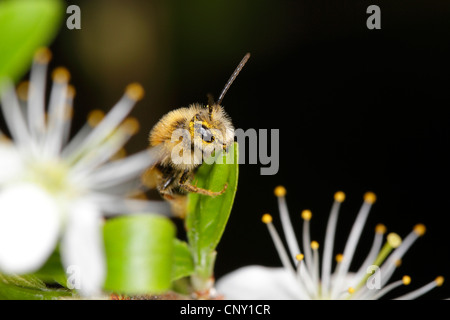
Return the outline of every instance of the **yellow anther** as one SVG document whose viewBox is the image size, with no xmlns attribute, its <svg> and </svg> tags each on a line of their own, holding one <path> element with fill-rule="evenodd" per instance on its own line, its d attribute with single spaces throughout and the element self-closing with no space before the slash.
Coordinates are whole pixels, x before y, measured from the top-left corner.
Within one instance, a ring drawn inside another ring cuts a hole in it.
<svg viewBox="0 0 450 320">
<path fill-rule="evenodd" d="M 366 192 L 364 195 L 364 201 L 370 204 L 374 204 L 376 201 L 376 195 L 372 192 Z"/>
<path fill-rule="evenodd" d="M 37 50 L 34 56 L 34 59 L 37 63 L 42 64 L 47 64 L 51 59 L 52 55 L 51 51 L 47 48 L 46 47 L 42 47 Z"/>
<path fill-rule="evenodd" d="M 442 286 L 442 285 L 444 282 L 444 277 L 442 276 L 438 276 L 435 280 L 437 286 Z"/>
<path fill-rule="evenodd" d="M 353 294 L 355 291 L 356 290 L 352 287 L 349 287 L 348 289 L 348 293 Z"/>
<path fill-rule="evenodd" d="M 340 191 L 339 191 L 334 194 L 334 200 L 341 203 L 344 201 L 346 196 L 344 192 Z"/>
<path fill-rule="evenodd" d="M 296 257 L 295 257 L 297 261 L 302 261 L 304 259 L 304 255 L 302 254 L 297 254 Z"/>
<path fill-rule="evenodd" d="M 338 263 L 342 262 L 343 258 L 343 254 L 337 254 L 335 258 L 336 262 Z"/>
<path fill-rule="evenodd" d="M 307 220 L 305 221 L 309 221 L 312 217 L 312 212 L 309 210 L 303 210 L 301 214 L 302 219 Z"/>
<path fill-rule="evenodd" d="M 20 83 L 17 88 L 17 94 L 20 100 L 25 101 L 28 99 L 28 95 L 30 83 L 29 81 L 24 81 Z"/>
<path fill-rule="evenodd" d="M 312 241 L 311 244 L 311 249 L 316 250 L 319 248 L 319 243 L 316 241 Z"/>
<path fill-rule="evenodd" d="M 0 132 L 0 143 L 6 143 L 10 144 L 11 142 L 11 140 L 6 136 Z"/>
<path fill-rule="evenodd" d="M 69 99 L 73 99 L 75 97 L 76 93 L 75 87 L 72 85 L 68 85 L 67 88 L 67 96 Z"/>
<path fill-rule="evenodd" d="M 411 279 L 410 276 L 406 275 L 405 274 L 402 278 L 402 281 L 404 285 L 409 285 L 411 283 Z"/>
<path fill-rule="evenodd" d="M 419 236 L 423 236 L 425 234 L 426 230 L 426 228 L 424 224 L 417 224 L 416 226 L 415 224 L 413 231 Z"/>
<path fill-rule="evenodd" d="M 387 235 L 387 240 L 389 244 L 392 248 L 397 248 L 402 243 L 402 239 L 401 238 L 398 234 L 394 233 L 391 233 Z"/>
<path fill-rule="evenodd" d="M 125 158 L 127 154 L 126 150 L 123 148 L 119 149 L 110 159 L 111 160 L 117 160 Z"/>
<path fill-rule="evenodd" d="M 138 83 L 132 83 L 127 86 L 125 92 L 127 96 L 131 99 L 135 101 L 138 101 L 142 99 L 144 95 L 144 90 L 142 86 Z"/>
<path fill-rule="evenodd" d="M 72 119 L 73 115 L 73 107 L 69 105 L 66 105 L 64 116 L 64 120 L 68 120 Z"/>
<path fill-rule="evenodd" d="M 148 200 L 149 200 L 146 194 L 144 193 L 138 193 L 134 195 L 133 198 L 133 199 Z"/>
<path fill-rule="evenodd" d="M 264 214 L 262 217 L 262 222 L 266 224 L 271 223 L 272 221 L 272 216 L 269 214 Z"/>
<path fill-rule="evenodd" d="M 70 73 L 66 68 L 62 67 L 58 67 L 53 71 L 52 76 L 53 81 L 57 83 L 65 83 L 69 82 L 70 78 Z"/>
<path fill-rule="evenodd" d="M 286 191 L 285 187 L 281 186 L 277 186 L 274 190 L 274 193 L 276 197 L 284 197 L 286 195 Z"/>
<path fill-rule="evenodd" d="M 139 123 L 137 119 L 133 117 L 127 117 L 129 118 L 125 119 L 122 125 L 122 127 L 125 131 L 127 133 L 130 135 L 132 135 L 136 134 L 139 130 Z"/>
<path fill-rule="evenodd" d="M 383 224 L 377 224 L 375 230 L 376 233 L 381 234 L 385 234 L 387 230 L 385 225 Z"/>
<path fill-rule="evenodd" d="M 96 109 L 91 111 L 88 116 L 88 122 L 89 126 L 94 127 L 96 127 L 103 119 L 105 115 L 105 113 L 101 110 Z"/>
</svg>

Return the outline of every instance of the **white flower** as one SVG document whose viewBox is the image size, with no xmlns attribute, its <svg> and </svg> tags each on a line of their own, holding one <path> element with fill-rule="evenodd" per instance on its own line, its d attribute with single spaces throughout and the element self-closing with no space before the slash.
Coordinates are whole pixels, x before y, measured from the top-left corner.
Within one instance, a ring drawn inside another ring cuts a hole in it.
<svg viewBox="0 0 450 320">
<path fill-rule="evenodd" d="M 11 83 L 3 79 L 1 83 L 1 107 L 13 140 L 9 140 L 0 131 L 0 271 L 7 273 L 30 273 L 40 268 L 54 250 L 57 243 L 61 238 L 61 256 L 64 267 L 76 266 L 80 272 L 80 293 L 87 295 L 98 294 L 105 278 L 105 263 L 101 227 L 103 215 L 140 211 L 144 212 L 167 213 L 164 203 L 130 199 L 124 196 L 132 186 L 131 184 L 155 159 L 154 151 L 145 150 L 120 160 L 111 160 L 137 130 L 137 121 L 131 118 L 125 119 L 134 105 L 143 95 L 143 88 L 137 84 L 129 84 L 124 95 L 105 117 L 100 111 L 92 111 L 87 123 L 69 143 L 70 122 L 74 90 L 68 83 L 71 75 L 65 68 L 57 68 L 53 73 L 53 84 L 50 94 L 48 110 L 45 110 L 45 98 L 47 67 L 51 54 L 48 49 L 41 49 L 36 54 L 29 81 L 19 86 L 17 95 Z"/>
<path fill-rule="evenodd" d="M 285 199 L 286 189 L 280 185 L 275 190 L 279 205 L 280 217 L 290 254 L 286 252 L 282 241 L 272 223 L 272 217 L 268 214 L 263 215 L 263 221 L 267 226 L 284 268 L 269 268 L 261 266 L 247 266 L 239 269 L 219 279 L 216 285 L 217 290 L 228 299 L 364 299 L 378 299 L 397 287 L 410 284 L 411 279 L 408 275 L 388 285 L 390 279 L 403 256 L 415 241 L 425 233 L 425 225 L 417 224 L 409 235 L 403 240 L 395 233 L 388 234 L 386 243 L 382 246 L 386 227 L 380 224 L 376 226 L 374 239 L 371 249 L 359 269 L 355 273 L 349 270 L 357 245 L 371 207 L 376 200 L 376 195 L 368 191 L 364 196 L 364 201 L 348 237 L 343 253 L 336 256 L 336 268 L 332 273 L 332 258 L 337 220 L 341 204 L 345 199 L 345 195 L 342 191 L 335 194 L 327 226 L 321 264 L 319 257 L 319 242 L 310 240 L 310 229 L 309 224 L 312 216 L 311 211 L 307 210 L 302 211 L 303 225 L 303 251 L 299 246 L 290 219 Z M 414 299 L 424 294 L 437 286 L 442 285 L 444 278 L 440 276 L 433 281 L 422 287 L 402 296 L 396 299 Z"/>
</svg>

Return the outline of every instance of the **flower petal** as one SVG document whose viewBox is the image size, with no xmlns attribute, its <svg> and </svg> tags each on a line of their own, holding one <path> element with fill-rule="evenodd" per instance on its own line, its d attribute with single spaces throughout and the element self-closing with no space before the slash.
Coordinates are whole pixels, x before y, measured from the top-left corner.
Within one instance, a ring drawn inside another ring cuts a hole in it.
<svg viewBox="0 0 450 320">
<path fill-rule="evenodd" d="M 42 188 L 32 184 L 21 184 L 10 186 L 0 193 L 0 269 L 6 273 L 27 273 L 35 271 L 42 266 L 54 249 L 59 236 L 60 222 L 58 206 L 51 196 L 46 193 Z"/>
<path fill-rule="evenodd" d="M 91 296 L 100 294 L 105 277 L 106 270 L 101 223 L 101 213 L 98 209 L 92 202 L 84 200 L 80 200 L 69 209 L 66 229 L 61 242 L 61 258 L 68 274 L 68 286 L 73 289 L 77 289 L 83 296 Z"/>
<path fill-rule="evenodd" d="M 283 268 L 272 268 L 260 266 L 246 266 L 226 275 L 218 280 L 216 284 L 216 288 L 219 293 L 224 295 L 226 299 L 235 300 L 273 300 L 296 299 L 304 295 L 300 290 L 296 279 Z"/>
</svg>

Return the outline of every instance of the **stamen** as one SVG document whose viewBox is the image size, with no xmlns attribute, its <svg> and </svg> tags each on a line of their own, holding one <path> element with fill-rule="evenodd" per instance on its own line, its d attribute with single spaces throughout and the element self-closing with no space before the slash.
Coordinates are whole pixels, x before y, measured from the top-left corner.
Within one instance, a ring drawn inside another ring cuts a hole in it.
<svg viewBox="0 0 450 320">
<path fill-rule="evenodd" d="M 379 290 L 377 290 L 378 292 L 371 297 L 368 295 L 364 296 L 364 298 L 370 298 L 374 300 L 378 300 L 389 292 L 403 285 L 409 285 L 411 281 L 411 279 L 409 276 L 405 275 L 401 280 L 398 280 L 386 286 Z"/>
<path fill-rule="evenodd" d="M 310 221 L 312 217 L 312 214 L 310 210 L 303 210 L 301 214 L 302 219 L 308 221 Z"/>
<path fill-rule="evenodd" d="M 35 54 L 30 76 L 30 83 L 28 97 L 28 125 L 32 139 L 38 143 L 42 143 L 43 135 L 46 129 L 45 124 L 45 101 L 46 87 L 47 67 L 52 55 L 48 48 L 39 48 Z"/>
<path fill-rule="evenodd" d="M 67 100 L 67 92 L 68 82 L 70 79 L 70 73 L 66 68 L 60 67 L 53 71 L 52 76 L 53 80 L 53 84 L 50 96 L 49 104 L 47 132 L 46 132 L 43 144 L 44 146 L 44 152 L 48 153 L 51 156 L 55 156 L 60 153 L 62 147 L 65 128 L 65 124 Z"/>
<path fill-rule="evenodd" d="M 381 246 L 383 241 L 383 236 L 386 232 L 386 227 L 382 224 L 378 224 L 375 229 L 375 235 L 372 246 L 366 258 L 356 273 L 353 284 L 351 284 L 355 286 L 360 283 L 359 279 L 363 279 L 367 273 L 367 269 L 376 259 L 380 251 Z"/>
<path fill-rule="evenodd" d="M 310 246 L 307 245 L 311 243 L 310 236 L 310 231 L 309 222 L 312 217 L 312 214 L 310 210 L 303 210 L 301 214 L 301 215 L 303 219 L 303 246 L 305 257 L 305 261 L 308 271 L 308 272 L 312 272 L 313 268 L 313 261 L 312 254 Z"/>
<path fill-rule="evenodd" d="M 269 214 L 264 214 L 262 217 L 262 222 L 266 224 L 271 223 L 272 223 L 273 220 L 271 215 Z M 303 256 L 302 254 L 301 256 Z"/>
<path fill-rule="evenodd" d="M 0 129 L 0 143 L 11 144 L 12 142 Z"/>
<path fill-rule="evenodd" d="M 312 241 L 311 244 L 311 248 L 313 251 L 313 267 L 311 271 L 312 272 L 312 276 L 315 286 L 316 290 L 316 294 L 319 295 L 319 289 L 320 285 L 319 276 L 319 255 L 318 251 L 319 247 L 319 243 L 316 241 Z"/>
<path fill-rule="evenodd" d="M 338 203 L 342 203 L 345 199 L 345 197 L 346 197 L 344 192 L 340 191 L 339 191 L 335 193 L 334 197 L 335 201 L 340 202 Z"/>
<path fill-rule="evenodd" d="M 131 136 L 136 134 L 139 130 L 139 123 L 137 119 L 133 117 L 128 117 L 130 118 L 125 119 L 122 125 L 121 126 L 126 134 L 130 135 Z"/>
<path fill-rule="evenodd" d="M 61 153 L 61 157 L 64 158 L 73 153 L 81 144 L 92 130 L 92 127 L 86 122 L 83 126 L 76 134 L 68 143 L 64 148 Z"/>
<path fill-rule="evenodd" d="M 278 186 L 274 189 L 274 193 L 276 197 L 284 197 L 286 194 L 286 189 L 282 186 Z"/>
<path fill-rule="evenodd" d="M 377 224 L 375 230 L 376 233 L 379 234 L 385 234 L 387 231 L 386 227 L 384 226 L 386 225 L 381 224 Z"/>
<path fill-rule="evenodd" d="M 275 228 L 272 223 L 272 218 L 270 214 L 264 214 L 262 219 L 263 221 L 266 225 L 272 238 L 273 242 L 278 253 L 281 261 L 285 269 L 289 270 L 293 274 L 295 274 L 295 271 L 290 262 L 290 260 L 287 253 L 284 248 L 282 241 L 279 236 Z"/>
<path fill-rule="evenodd" d="M 143 88 L 138 84 L 130 84 L 127 88 L 124 96 L 120 100 L 105 117 L 102 122 L 92 130 L 78 148 L 71 153 L 68 157 L 69 162 L 73 162 L 77 160 L 81 154 L 83 154 L 87 148 L 96 148 L 98 144 L 112 133 L 132 109 L 137 100 L 143 97 Z"/>
<path fill-rule="evenodd" d="M 62 146 L 66 146 L 69 140 L 71 125 L 71 121 L 73 117 L 74 112 L 73 107 L 73 97 L 70 97 L 68 93 L 67 94 L 66 101 L 66 105 L 64 109 L 63 121 L 64 125 L 63 131 Z M 69 91 L 71 86 L 69 86 L 68 88 L 67 86 L 67 91 Z"/>
<path fill-rule="evenodd" d="M 3 113 L 5 119 L 12 137 L 19 147 L 24 147 L 30 145 L 30 138 L 26 124 L 22 113 L 20 109 L 20 105 L 12 85 L 10 82 L 5 80 L 3 84 L 3 93 L 1 96 L 1 106 Z"/>
<path fill-rule="evenodd" d="M 107 161 L 122 148 L 137 129 L 137 121 L 133 119 L 126 119 L 114 133 L 95 148 L 88 150 L 86 154 L 78 161 L 73 165 L 72 171 L 82 175 L 86 175 Z"/>
<path fill-rule="evenodd" d="M 381 268 L 383 272 L 382 285 L 385 285 L 392 275 L 395 270 L 395 265 L 396 261 L 401 259 L 406 252 L 419 237 L 424 234 L 425 230 L 425 226 L 420 225 L 414 228 L 402 242 L 401 244 L 392 254 L 386 261 Z"/>
<path fill-rule="evenodd" d="M 68 85 L 67 90 L 67 98 L 70 99 L 74 99 L 74 98 L 76 95 L 76 90 L 74 86 L 72 85 Z"/>
<path fill-rule="evenodd" d="M 367 192 L 364 196 L 364 201 L 370 204 L 374 204 L 376 200 L 377 199 L 375 194 L 372 192 Z"/>
<path fill-rule="evenodd" d="M 304 292 L 306 292 L 309 297 L 305 297 L 308 299 L 313 299 L 317 297 L 317 285 L 312 281 L 311 277 L 306 269 L 306 267 L 303 254 L 300 254 L 296 255 L 297 264 L 296 265 L 297 281 Z"/>
<path fill-rule="evenodd" d="M 127 86 L 125 92 L 129 99 L 136 101 L 136 102 L 141 100 L 144 96 L 144 90 L 142 86 L 138 83 L 132 83 Z"/>
<path fill-rule="evenodd" d="M 437 287 L 438 285 L 438 287 L 443 285 L 444 281 L 444 277 L 443 276 L 439 276 L 435 279 L 436 285 Z"/>
<path fill-rule="evenodd" d="M 18 86 L 16 92 L 17 90 L 17 95 L 19 99 L 23 101 L 27 101 L 28 100 L 28 96 L 30 83 L 29 81 L 22 81 Z"/>
<path fill-rule="evenodd" d="M 152 148 L 137 153 L 127 157 L 127 158 L 108 163 L 104 165 L 90 174 L 89 181 L 91 183 L 91 187 L 97 190 L 101 190 L 107 188 L 118 185 L 140 174 L 157 161 L 159 152 L 159 148 Z"/>
<path fill-rule="evenodd" d="M 70 80 L 70 73 L 66 68 L 62 67 L 59 67 L 55 69 L 52 74 L 52 78 L 53 82 L 58 83 L 68 83 Z"/>
<path fill-rule="evenodd" d="M 100 206 L 107 217 L 111 217 L 117 215 L 129 214 L 133 214 L 137 212 L 149 212 L 168 216 L 172 215 L 170 207 L 166 201 L 145 200 L 135 199 L 124 199 L 123 197 L 115 196 L 109 194 L 99 193 L 95 193 L 92 195 L 95 199 L 95 200 Z"/>
<path fill-rule="evenodd" d="M 426 229 L 425 225 L 421 224 L 417 224 L 417 226 L 416 224 L 413 230 L 418 236 L 423 236 L 425 234 L 426 230 Z"/>
<path fill-rule="evenodd" d="M 126 149 L 122 148 L 116 152 L 110 159 L 112 161 L 118 160 L 120 159 L 124 159 L 127 155 Z"/>
<path fill-rule="evenodd" d="M 51 52 L 48 48 L 44 47 L 37 49 L 36 53 L 34 55 L 34 61 L 39 64 L 48 64 L 52 57 L 52 53 Z"/>
<path fill-rule="evenodd" d="M 349 236 L 343 253 L 345 258 L 339 268 L 336 278 L 335 283 L 332 294 L 332 297 L 336 297 L 337 294 L 342 291 L 342 286 L 344 279 L 345 274 L 347 273 L 349 268 L 357 245 L 364 226 L 372 205 L 376 200 L 376 195 L 371 192 L 367 192 L 364 196 L 364 202 L 353 225 L 352 229 Z"/>
<path fill-rule="evenodd" d="M 280 216 L 280 218 L 285 237 L 291 257 L 295 257 L 295 255 L 301 252 L 300 248 L 299 248 L 297 239 L 290 219 L 289 212 L 287 206 L 285 197 L 286 193 L 286 189 L 282 186 L 279 186 L 275 188 L 274 192 L 277 197 Z M 295 261 L 293 258 L 293 264 Z"/>
<path fill-rule="evenodd" d="M 96 109 L 94 110 L 93 110 L 88 114 L 87 123 L 88 123 L 90 127 L 94 128 L 95 127 L 104 119 L 105 115 L 105 114 L 102 110 Z"/>
<path fill-rule="evenodd" d="M 411 300 L 423 295 L 435 288 L 442 285 L 444 281 L 444 277 L 440 276 L 435 279 L 435 280 L 424 286 L 411 292 L 397 298 L 394 300 Z"/>
<path fill-rule="evenodd" d="M 341 203 L 345 200 L 345 193 L 341 191 L 337 191 L 334 196 L 334 200 L 329 217 L 327 225 L 325 240 L 324 250 L 323 254 L 322 277 L 322 291 L 328 293 L 330 286 L 331 273 L 332 257 L 332 250 L 333 252 L 335 234 L 337 223 L 338 216 Z"/>
</svg>

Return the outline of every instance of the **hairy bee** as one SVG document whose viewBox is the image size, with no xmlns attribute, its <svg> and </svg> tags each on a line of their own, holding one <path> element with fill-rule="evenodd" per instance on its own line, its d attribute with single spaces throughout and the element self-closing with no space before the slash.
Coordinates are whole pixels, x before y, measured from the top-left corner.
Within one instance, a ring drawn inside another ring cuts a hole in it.
<svg viewBox="0 0 450 320">
<path fill-rule="evenodd" d="M 174 213 L 181 217 L 185 216 L 187 193 L 191 192 L 211 196 L 217 196 L 223 194 L 227 188 L 225 184 L 223 189 L 214 191 L 200 188 L 192 184 L 195 172 L 202 163 L 202 154 L 207 148 L 216 150 L 220 149 L 226 152 L 228 148 L 234 141 L 234 128 L 230 118 L 221 105 L 223 98 L 231 85 L 251 55 L 247 53 L 241 61 L 229 79 L 216 102 L 209 95 L 209 101 L 207 106 L 196 103 L 189 106 L 174 110 L 163 116 L 150 132 L 149 137 L 150 146 L 159 148 L 159 157 L 155 165 L 147 170 L 143 177 L 143 181 L 146 186 L 157 189 L 164 199 L 168 200 Z M 189 161 L 178 161 L 181 158 Z M 183 154 L 187 149 L 189 154 Z"/>
</svg>

